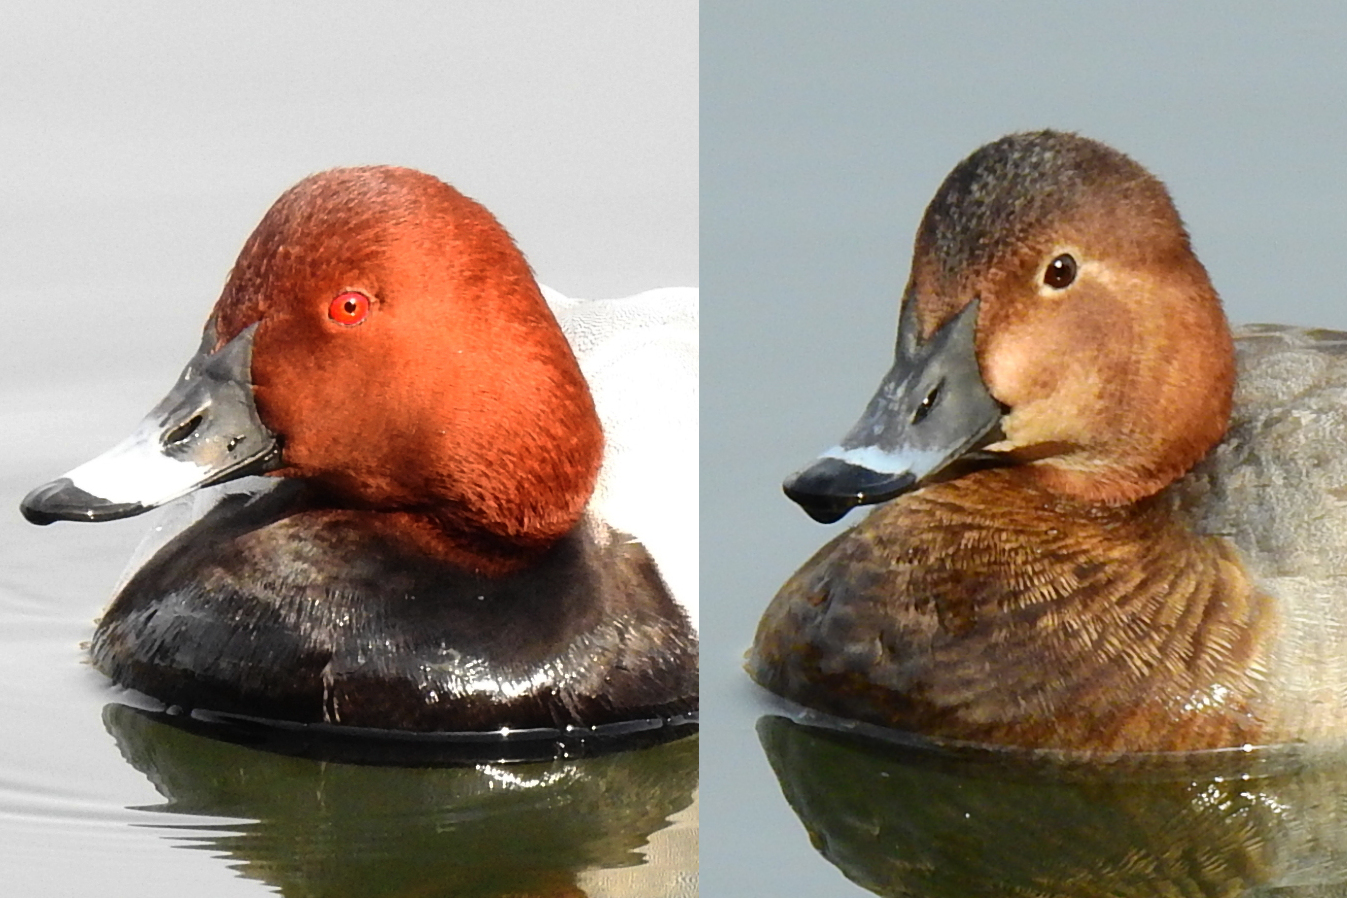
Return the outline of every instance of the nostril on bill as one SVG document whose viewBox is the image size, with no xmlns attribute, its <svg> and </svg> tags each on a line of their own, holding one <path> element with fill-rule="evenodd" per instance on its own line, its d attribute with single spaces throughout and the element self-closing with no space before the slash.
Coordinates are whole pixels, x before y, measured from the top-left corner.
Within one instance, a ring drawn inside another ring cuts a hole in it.
<svg viewBox="0 0 1347 898">
<path fill-rule="evenodd" d="M 203 421 L 202 415 L 196 414 L 186 421 L 169 430 L 163 437 L 163 444 L 167 447 L 181 442 L 188 438 L 199 427 Z"/>
<path fill-rule="evenodd" d="M 941 388 L 943 385 L 943 380 L 931 390 L 918 406 L 911 418 L 911 423 L 914 425 L 920 424 L 930 413 L 935 407 L 940 400 Z"/>
</svg>

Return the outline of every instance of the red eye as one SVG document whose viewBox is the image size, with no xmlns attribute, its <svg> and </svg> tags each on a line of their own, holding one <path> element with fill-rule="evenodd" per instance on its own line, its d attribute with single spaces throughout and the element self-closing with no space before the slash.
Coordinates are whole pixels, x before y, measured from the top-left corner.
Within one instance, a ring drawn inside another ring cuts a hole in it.
<svg viewBox="0 0 1347 898">
<path fill-rule="evenodd" d="M 369 315 L 371 307 L 370 299 L 366 295 L 356 292 L 344 292 L 333 299 L 329 307 L 328 313 L 331 320 L 344 326 L 353 326 L 361 324 Z"/>
</svg>

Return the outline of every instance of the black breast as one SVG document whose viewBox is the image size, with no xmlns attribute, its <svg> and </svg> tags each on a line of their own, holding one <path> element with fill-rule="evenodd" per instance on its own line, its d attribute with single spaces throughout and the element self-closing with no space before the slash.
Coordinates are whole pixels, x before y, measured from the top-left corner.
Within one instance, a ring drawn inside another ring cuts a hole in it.
<svg viewBox="0 0 1347 898">
<path fill-rule="evenodd" d="M 377 514 L 309 507 L 297 483 L 251 499 L 232 496 L 158 552 L 125 586 L 101 621 L 91 646 L 95 665 L 114 680 L 173 705 L 297 721 L 424 731 L 450 731 L 586 725 L 686 713 L 698 708 L 697 638 L 645 549 L 628 537 L 584 521 L 527 570 L 501 578 L 484 577 L 417 553 L 388 535 Z"/>
</svg>

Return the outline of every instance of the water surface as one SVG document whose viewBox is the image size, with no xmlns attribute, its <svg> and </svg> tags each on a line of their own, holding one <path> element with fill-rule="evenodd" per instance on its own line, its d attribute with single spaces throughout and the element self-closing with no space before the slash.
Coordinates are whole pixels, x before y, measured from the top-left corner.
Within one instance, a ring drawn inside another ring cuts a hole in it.
<svg viewBox="0 0 1347 898">
<path fill-rule="evenodd" d="M 12 383 L 0 396 L 0 432 L 10 435 L 13 462 L 0 476 L 0 534 L 7 556 L 0 587 L 0 709 L 7 737 L 0 741 L 0 837 L 7 890 L 20 894 L 131 894 L 156 896 L 448 894 L 487 898 L 498 895 L 685 896 L 696 893 L 698 739 L 693 737 L 639 750 L 538 763 L 403 767 L 328 762 L 284 755 L 187 732 L 144 710 L 153 704 L 109 684 L 86 660 L 83 643 L 148 522 L 144 518 L 98 525 L 64 524 L 35 528 L 17 516 L 17 502 L 26 490 L 73 465 L 81 434 L 102 428 L 106 418 L 138 419 L 149 382 L 115 377 L 39 387 Z"/>
</svg>

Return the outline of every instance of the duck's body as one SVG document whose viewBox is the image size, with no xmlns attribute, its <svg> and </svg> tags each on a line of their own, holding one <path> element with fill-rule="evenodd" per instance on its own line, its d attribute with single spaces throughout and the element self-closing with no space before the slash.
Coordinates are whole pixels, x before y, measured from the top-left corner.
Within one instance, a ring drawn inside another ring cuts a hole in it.
<svg viewBox="0 0 1347 898">
<path fill-rule="evenodd" d="M 956 169 L 927 212 L 902 321 L 926 333 L 900 335 L 898 372 L 929 405 L 955 404 L 953 374 L 929 375 L 932 366 L 975 356 L 977 383 L 991 399 L 942 423 L 939 410 L 893 415 L 892 385 L 843 444 L 787 485 L 795 498 L 823 519 L 876 495 L 887 501 L 823 548 L 781 589 L 760 626 L 749 670 L 765 686 L 813 708 L 936 737 L 981 743 L 1102 752 L 1185 750 L 1347 737 L 1347 591 L 1347 335 L 1264 327 L 1241 332 L 1234 351 L 1213 290 L 1200 279 L 1176 214 L 1155 215 L 1157 182 L 1123 156 L 1082 138 L 1048 132 L 999 140 Z M 1019 212 L 1030 202 L 994 171 L 1005 154 L 1028 161 L 1032 189 L 1067 191 L 1042 215 L 991 210 L 959 237 L 950 209 L 966 213 L 1000 188 Z M 925 471 L 902 470 L 901 460 L 937 458 L 902 446 L 930 415 L 947 452 Z M 1069 254 L 1072 277 L 1048 290 L 1048 263 Z"/>
<path fill-rule="evenodd" d="M 423 731 L 453 731 L 586 725 L 683 714 L 696 709 L 697 640 L 646 549 L 630 537 L 588 517 L 527 567 L 504 577 L 478 575 L 420 551 L 406 540 L 401 522 L 373 513 L 323 507 L 297 483 L 285 482 L 259 496 L 230 495 L 162 549 L 132 576 L 101 620 L 90 647 L 95 665 L 115 681 L 178 705 L 292 721 Z"/>
<path fill-rule="evenodd" d="M 572 299 L 544 286 L 543 293 L 571 346 L 592 393 L 605 435 L 604 463 L 588 508 L 611 527 L 634 535 L 659 561 L 661 574 L 696 630 L 699 621 L 698 484 L 699 381 L 698 376 L 699 335 L 698 290 L 687 288 L 665 288 L 618 299 Z"/>
<path fill-rule="evenodd" d="M 643 299 L 609 301 L 606 312 L 567 302 L 571 331 L 593 337 L 574 352 L 517 249 L 488 212 L 438 180 L 408 169 L 337 169 L 306 179 L 278 200 L 245 246 L 179 385 L 122 445 L 26 497 L 23 512 L 35 521 L 121 518 L 193 490 L 257 472 L 283 476 L 275 488 L 220 496 L 128 577 L 91 642 L 94 663 L 117 682 L 176 705 L 294 721 L 424 731 L 581 726 L 688 713 L 697 708 L 696 594 L 687 588 L 687 553 L 653 557 L 630 524 L 609 514 L 615 504 L 669 501 L 664 510 L 678 521 L 695 514 L 695 495 L 664 496 L 629 473 L 695 479 L 695 430 L 654 456 L 624 440 L 638 403 L 596 367 L 583 373 L 577 358 L 605 353 L 619 369 L 660 368 L 662 393 L 642 397 L 684 418 L 696 407 L 696 344 L 658 336 L 674 310 L 695 334 L 696 291 L 664 291 L 663 318 Z M 621 343 L 641 339 L 669 348 L 682 367 L 668 370 L 666 357 L 633 358 Z M 676 600 L 665 577 L 684 587 Z"/>
</svg>

